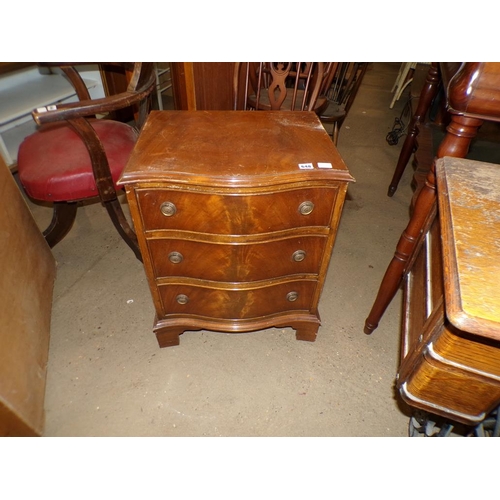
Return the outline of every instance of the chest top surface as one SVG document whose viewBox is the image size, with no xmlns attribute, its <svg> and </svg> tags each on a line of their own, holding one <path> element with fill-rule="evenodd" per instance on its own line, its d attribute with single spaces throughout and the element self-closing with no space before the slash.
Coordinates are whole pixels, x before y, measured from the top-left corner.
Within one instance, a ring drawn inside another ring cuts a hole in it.
<svg viewBox="0 0 500 500">
<path fill-rule="evenodd" d="M 253 187 L 257 185 L 272 185 L 277 183 L 330 180 L 349 182 L 354 180 L 317 116 L 310 112 L 204 111 L 152 111 L 148 117 L 129 161 L 120 179 L 119 184 L 174 181 L 178 183 L 191 183 L 214 186 Z"/>
<path fill-rule="evenodd" d="M 445 271 L 449 277 L 445 282 L 446 307 L 448 318 L 458 328 L 482 336 L 500 340 L 500 170 L 498 165 L 462 159 L 448 157 L 438 161 L 436 166 Z"/>
</svg>

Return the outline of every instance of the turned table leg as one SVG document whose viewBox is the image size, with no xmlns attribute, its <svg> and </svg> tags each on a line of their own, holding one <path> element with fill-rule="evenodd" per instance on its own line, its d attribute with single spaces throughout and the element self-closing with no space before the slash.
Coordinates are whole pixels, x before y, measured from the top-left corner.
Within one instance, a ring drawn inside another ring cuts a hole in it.
<svg viewBox="0 0 500 500">
<path fill-rule="evenodd" d="M 400 180 L 409 161 L 411 156 L 415 149 L 417 136 L 419 132 L 419 127 L 424 121 L 431 104 L 437 93 L 440 81 L 438 63 L 432 63 L 429 70 L 424 87 L 421 92 L 415 114 L 414 114 L 410 123 L 408 133 L 403 144 L 398 160 L 388 191 L 388 196 L 393 196 L 398 186 Z"/>
<path fill-rule="evenodd" d="M 403 232 L 397 245 L 394 256 L 388 267 L 384 276 L 376 298 L 371 310 L 365 322 L 364 332 L 369 335 L 376 329 L 380 320 L 388 306 L 396 294 L 408 270 L 408 265 L 417 249 L 428 220 L 432 213 L 436 201 L 435 172 L 435 161 L 430 169 L 426 182 L 417 197 L 412 215 L 406 228 Z M 483 122 L 482 120 L 452 114 L 452 120 L 447 129 L 447 133 L 440 145 L 437 154 L 437 159 L 447 156 L 463 158 L 467 155 L 471 141 L 476 135 L 478 129 Z"/>
</svg>

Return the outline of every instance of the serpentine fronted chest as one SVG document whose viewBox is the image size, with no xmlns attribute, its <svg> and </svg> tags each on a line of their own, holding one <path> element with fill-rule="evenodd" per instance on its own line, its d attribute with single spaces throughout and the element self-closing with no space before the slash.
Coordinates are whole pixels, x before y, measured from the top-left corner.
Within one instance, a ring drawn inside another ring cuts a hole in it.
<svg viewBox="0 0 500 500">
<path fill-rule="evenodd" d="M 179 335 L 187 330 L 208 330 L 231 333 L 252 331 L 275 327 L 293 327 L 299 340 L 315 340 L 320 321 L 318 304 L 329 264 L 348 184 L 353 179 L 327 133 L 313 112 L 199 111 L 153 111 L 148 118 L 128 164 L 119 182 L 125 187 L 156 311 L 154 328 L 160 347 L 179 345 Z"/>
</svg>

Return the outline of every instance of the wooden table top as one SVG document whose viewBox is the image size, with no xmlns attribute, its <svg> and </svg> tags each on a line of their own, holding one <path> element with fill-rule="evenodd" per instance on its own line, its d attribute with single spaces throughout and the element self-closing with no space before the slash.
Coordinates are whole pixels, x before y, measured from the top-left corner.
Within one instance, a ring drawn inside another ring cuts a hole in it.
<svg viewBox="0 0 500 500">
<path fill-rule="evenodd" d="M 311 180 L 333 179 L 350 182 L 354 180 L 317 116 L 310 112 L 268 111 L 152 111 L 143 128 L 135 148 L 120 180 L 120 184 L 143 182 L 161 182 L 172 178 L 178 183 L 194 183 L 213 186 L 254 187 L 260 184 L 270 185 L 274 183 L 300 182 Z"/>
<path fill-rule="evenodd" d="M 446 157 L 437 161 L 436 167 L 439 205 L 445 271 L 445 297 L 447 317 L 453 325 L 462 330 L 484 337 L 500 340 L 500 165 L 456 158 Z"/>
</svg>

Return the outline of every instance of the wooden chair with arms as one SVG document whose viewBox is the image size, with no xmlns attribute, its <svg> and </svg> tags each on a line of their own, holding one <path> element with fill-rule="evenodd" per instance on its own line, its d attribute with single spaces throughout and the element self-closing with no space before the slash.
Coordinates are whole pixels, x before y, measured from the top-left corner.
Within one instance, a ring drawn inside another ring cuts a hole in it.
<svg viewBox="0 0 500 500">
<path fill-rule="evenodd" d="M 155 86 L 155 77 L 153 63 L 109 63 L 109 67 L 125 68 L 131 75 L 126 92 L 93 100 L 76 68 L 81 63 L 43 63 L 47 66 L 57 66 L 62 70 L 75 88 L 79 102 L 59 104 L 38 109 L 32 112 L 34 120 L 40 127 L 35 133 L 25 138 L 19 148 L 18 159 L 19 180 L 29 197 L 36 201 L 51 202 L 54 209 L 51 223 L 43 233 L 50 247 L 61 241 L 71 228 L 76 216 L 77 202 L 98 197 L 105 208 L 119 233 L 138 258 L 142 260 L 135 233 L 124 214 L 117 196 L 117 182 L 135 144 L 140 129 L 149 111 L 149 97 Z M 96 115 L 112 113 L 130 106 L 138 106 L 136 126 L 105 118 L 97 119 Z"/>
<path fill-rule="evenodd" d="M 270 110 L 314 111 L 323 105 L 325 101 L 320 94 L 325 74 L 325 63 L 319 62 L 296 63 L 288 62 L 249 62 L 243 63 L 237 62 L 234 69 L 233 92 L 235 110 Z"/>
</svg>

